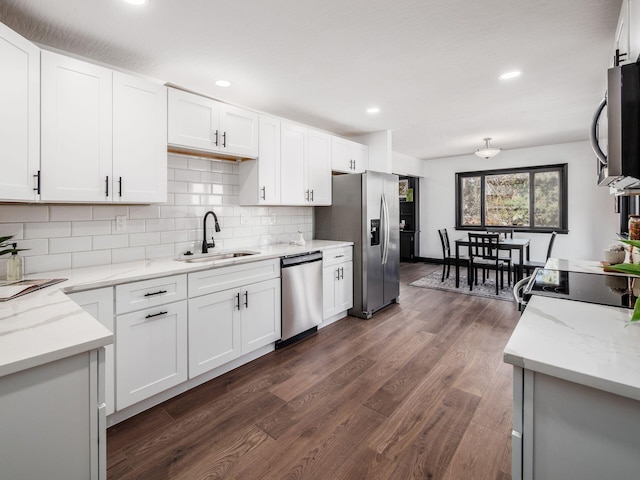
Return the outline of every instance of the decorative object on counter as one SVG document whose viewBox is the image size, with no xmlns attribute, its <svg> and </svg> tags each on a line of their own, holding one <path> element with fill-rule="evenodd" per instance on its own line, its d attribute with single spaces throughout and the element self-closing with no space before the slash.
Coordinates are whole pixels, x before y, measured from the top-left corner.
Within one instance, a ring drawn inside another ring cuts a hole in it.
<svg viewBox="0 0 640 480">
<path fill-rule="evenodd" d="M 640 264 L 630 263 L 620 263 L 618 264 L 610 265 L 606 267 L 607 269 L 624 273 L 638 277 L 640 277 Z M 635 301 L 633 314 L 627 325 L 640 321 L 640 297 Z M 628 245 L 633 249 L 640 249 L 640 240 L 619 240 Z M 630 219 L 630 227 L 631 225 L 631 217 Z M 631 227 L 630 229 L 630 235 L 631 233 Z"/>
<path fill-rule="evenodd" d="M 611 265 L 623 263 L 626 256 L 626 252 L 624 246 L 620 244 L 610 244 L 604 251 L 604 261 Z"/>
<path fill-rule="evenodd" d="M 304 246 L 306 242 L 305 242 L 302 231 L 298 230 L 298 236 L 296 240 L 295 241 L 295 245 L 300 246 Z"/>
<path fill-rule="evenodd" d="M 628 225 L 629 233 L 629 240 L 640 240 L 640 215 L 629 215 Z"/>
<path fill-rule="evenodd" d="M 0 302 L 8 301 L 21 296 L 32 292 L 67 280 L 66 278 L 58 278 L 56 279 L 30 279 L 21 281 L 5 286 L 0 286 Z"/>
<path fill-rule="evenodd" d="M 6 263 L 6 279 L 7 283 L 17 282 L 22 280 L 23 276 L 23 258 L 17 253 L 27 249 L 17 249 L 17 242 L 9 242 L 13 237 L 13 235 L 9 236 L 0 237 L 0 256 L 7 254 L 11 254 L 10 258 Z"/>
</svg>

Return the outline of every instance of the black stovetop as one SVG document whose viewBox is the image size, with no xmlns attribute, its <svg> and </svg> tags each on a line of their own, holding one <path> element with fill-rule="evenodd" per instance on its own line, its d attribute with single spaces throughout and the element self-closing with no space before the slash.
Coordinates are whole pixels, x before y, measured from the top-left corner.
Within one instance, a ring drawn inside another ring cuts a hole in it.
<svg viewBox="0 0 640 480">
<path fill-rule="evenodd" d="M 632 295 L 630 285 L 633 278 L 624 276 L 578 272 L 574 272 L 544 269 L 536 269 L 524 292 L 524 298 L 528 299 L 532 295 L 536 295 L 628 308 L 634 308 L 636 297 Z"/>
</svg>

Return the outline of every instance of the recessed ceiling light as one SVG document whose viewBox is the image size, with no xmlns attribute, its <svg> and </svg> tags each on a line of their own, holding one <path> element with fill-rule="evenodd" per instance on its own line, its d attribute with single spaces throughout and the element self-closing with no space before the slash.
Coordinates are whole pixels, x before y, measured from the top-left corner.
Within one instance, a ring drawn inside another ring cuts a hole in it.
<svg viewBox="0 0 640 480">
<path fill-rule="evenodd" d="M 498 77 L 501 80 L 506 80 L 515 78 L 520 76 L 523 73 L 520 71 L 511 71 L 503 74 Z"/>
<path fill-rule="evenodd" d="M 376 107 L 371 107 L 366 110 L 366 112 L 369 114 L 375 114 L 380 112 L 380 108 Z"/>
<path fill-rule="evenodd" d="M 218 80 L 214 83 L 218 86 L 221 87 L 229 87 L 231 84 L 231 82 L 226 80 Z"/>
<path fill-rule="evenodd" d="M 132 5 L 139 6 L 144 5 L 146 2 L 146 0 L 124 0 L 124 2 Z"/>
</svg>

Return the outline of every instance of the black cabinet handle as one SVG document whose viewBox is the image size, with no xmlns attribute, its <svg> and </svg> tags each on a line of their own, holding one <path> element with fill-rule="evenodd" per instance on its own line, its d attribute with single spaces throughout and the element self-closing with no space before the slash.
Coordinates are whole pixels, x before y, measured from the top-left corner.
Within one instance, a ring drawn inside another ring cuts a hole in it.
<svg viewBox="0 0 640 480">
<path fill-rule="evenodd" d="M 245 300 L 244 304 L 245 308 L 248 308 L 248 291 L 245 291 L 244 296 L 245 296 Z"/>
<path fill-rule="evenodd" d="M 122 197 L 122 190 L 123 182 L 122 177 L 119 177 L 119 196 Z"/>
<path fill-rule="evenodd" d="M 39 170 L 36 172 L 38 173 L 32 176 L 36 178 L 36 186 L 33 190 L 38 194 L 42 193 L 41 192 L 41 171 Z"/>
<path fill-rule="evenodd" d="M 310 190 L 310 201 L 313 201 L 314 199 L 314 190 Z"/>
<path fill-rule="evenodd" d="M 237 310 L 240 310 L 240 293 L 238 292 L 235 297 L 236 297 L 236 306 Z"/>
<path fill-rule="evenodd" d="M 216 146 L 218 146 L 218 130 L 216 129 L 214 133 L 215 137 L 214 144 Z"/>
<path fill-rule="evenodd" d="M 167 314 L 169 312 L 165 311 L 161 311 L 161 312 L 154 314 L 150 314 L 145 317 L 146 319 L 155 317 Z"/>
<path fill-rule="evenodd" d="M 261 197 L 262 200 L 266 200 L 266 186 L 262 186 L 264 187 L 261 187 L 262 194 Z"/>
<path fill-rule="evenodd" d="M 340 267 L 340 279 L 344 279 L 344 268 L 342 267 Z"/>
<path fill-rule="evenodd" d="M 223 132 L 223 141 L 222 145 L 225 149 L 226 147 L 226 134 L 227 136 L 226 132 Z"/>
<path fill-rule="evenodd" d="M 105 183 L 105 197 L 108 197 L 109 195 L 109 176 L 106 176 Z"/>
<path fill-rule="evenodd" d="M 144 296 L 146 297 L 158 295 L 163 294 L 168 292 L 165 290 L 161 290 L 156 292 L 146 293 Z"/>
</svg>

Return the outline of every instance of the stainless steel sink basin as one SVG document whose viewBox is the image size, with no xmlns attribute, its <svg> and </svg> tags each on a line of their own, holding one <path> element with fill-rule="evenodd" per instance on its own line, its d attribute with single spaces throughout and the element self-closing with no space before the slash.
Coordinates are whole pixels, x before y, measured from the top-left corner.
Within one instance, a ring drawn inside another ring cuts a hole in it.
<svg viewBox="0 0 640 480">
<path fill-rule="evenodd" d="M 258 254 L 260 252 L 246 251 L 234 251 L 230 252 L 211 253 L 202 255 L 184 256 L 184 255 L 176 259 L 176 260 L 188 263 L 201 263 L 227 259 L 234 258 L 249 256 Z"/>
</svg>

